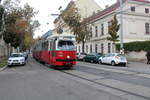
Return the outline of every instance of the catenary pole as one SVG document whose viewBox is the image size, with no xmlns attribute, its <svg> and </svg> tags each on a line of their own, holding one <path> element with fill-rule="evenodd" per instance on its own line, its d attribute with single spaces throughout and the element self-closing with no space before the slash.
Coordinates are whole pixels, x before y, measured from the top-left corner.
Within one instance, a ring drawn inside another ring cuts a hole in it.
<svg viewBox="0 0 150 100">
<path fill-rule="evenodd" d="M 123 5 L 122 7 L 123 1 L 121 0 L 119 0 L 120 4 L 120 50 L 123 50 L 124 46 L 123 48 L 123 11 L 122 13 L 123 9 Z"/>
</svg>

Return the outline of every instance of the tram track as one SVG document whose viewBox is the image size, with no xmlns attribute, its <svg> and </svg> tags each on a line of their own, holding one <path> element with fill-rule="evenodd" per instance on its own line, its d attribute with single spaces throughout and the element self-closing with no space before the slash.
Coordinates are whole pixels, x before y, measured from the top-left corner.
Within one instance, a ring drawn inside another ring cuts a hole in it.
<svg viewBox="0 0 150 100">
<path fill-rule="evenodd" d="M 98 82 L 94 80 L 89 79 L 78 75 L 76 74 L 74 74 L 70 72 L 67 70 L 68 71 L 64 70 L 57 70 L 68 75 L 70 75 L 77 78 L 82 79 L 86 81 L 94 83 L 94 84 L 102 86 L 113 89 L 123 92 L 126 94 L 132 95 L 138 97 L 148 100 L 150 100 L 150 97 L 145 96 L 141 95 L 128 91 L 114 87 L 104 84 Z M 104 78 L 99 79 L 102 80 L 106 78 Z M 144 91 L 144 90 L 143 89 L 143 91 Z"/>
<path fill-rule="evenodd" d="M 124 92 L 125 95 L 133 95 L 133 96 L 141 98 L 145 100 L 150 100 L 150 97 L 146 96 L 140 95 L 139 94 L 128 91 L 118 88 L 110 86 L 106 84 L 100 83 L 97 81 L 95 80 L 102 80 L 106 79 L 102 77 L 98 79 L 99 78 L 93 79 L 95 78 L 91 79 L 87 78 L 89 77 L 85 77 L 71 72 L 78 71 L 74 69 L 68 70 L 58 69 L 60 70 L 56 69 L 55 69 L 47 65 L 44 65 L 45 66 L 48 68 L 52 69 L 56 71 L 58 71 L 67 75 L 77 78 L 81 79 L 85 81 L 90 82 L 96 85 L 102 86 L 108 88 L 122 92 Z M 107 92 L 111 93 L 112 92 L 106 91 Z M 38 63 L 41 65 L 43 65 L 43 64 Z M 93 75 L 95 74 L 90 74 Z M 89 74 L 88 72 L 87 74 Z M 97 76 L 96 74 L 95 76 Z"/>
</svg>

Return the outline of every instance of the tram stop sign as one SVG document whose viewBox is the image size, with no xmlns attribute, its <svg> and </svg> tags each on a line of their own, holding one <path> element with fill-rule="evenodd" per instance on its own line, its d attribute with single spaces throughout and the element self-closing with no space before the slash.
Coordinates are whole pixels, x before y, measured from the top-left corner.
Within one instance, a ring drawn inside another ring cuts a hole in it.
<svg viewBox="0 0 150 100">
<path fill-rule="evenodd" d="M 58 34 L 62 34 L 63 30 L 60 28 L 58 28 L 57 31 Z"/>
</svg>

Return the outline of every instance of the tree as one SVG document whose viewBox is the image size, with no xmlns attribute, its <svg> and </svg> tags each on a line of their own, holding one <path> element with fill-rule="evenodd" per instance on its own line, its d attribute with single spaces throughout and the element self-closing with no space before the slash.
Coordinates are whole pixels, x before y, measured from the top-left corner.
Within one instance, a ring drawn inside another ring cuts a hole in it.
<svg viewBox="0 0 150 100">
<path fill-rule="evenodd" d="M 118 40 L 119 36 L 117 33 L 119 31 L 120 25 L 119 26 L 116 16 L 116 14 L 113 19 L 111 21 L 111 25 L 109 26 L 108 33 L 110 36 L 107 37 L 107 39 L 113 42 L 113 51 L 114 53 L 116 49 L 115 48 L 116 42 L 120 41 Z"/>
<path fill-rule="evenodd" d="M 72 3 L 60 16 L 70 29 L 76 37 L 77 44 L 78 43 L 82 43 L 82 52 L 84 52 L 84 48 L 85 42 L 89 39 L 91 35 L 90 31 L 88 27 L 88 24 L 86 19 L 82 19 L 79 13 L 77 8 L 76 7 L 75 3 Z"/>
<path fill-rule="evenodd" d="M 2 31 L 3 23 L 3 19 L 4 9 L 0 4 L 0 32 Z M 0 36 L 1 38 L 1 33 Z"/>
<path fill-rule="evenodd" d="M 40 24 L 39 23 L 37 20 L 33 20 L 33 16 L 34 18 L 35 16 L 38 12 L 33 9 L 32 7 L 27 4 L 24 5 L 24 7 L 19 7 L 18 5 L 20 1 L 18 0 L 5 0 L 4 5 L 6 9 L 7 7 L 5 15 L 5 22 L 6 30 L 4 34 L 3 35 L 5 39 L 4 40 L 7 44 L 11 44 L 11 46 L 16 47 L 14 48 L 20 47 L 20 50 L 23 51 L 27 49 L 29 49 L 29 46 L 30 48 L 33 40 L 33 33 Z M 29 37 L 31 42 L 26 42 L 27 38 L 27 36 Z"/>
</svg>

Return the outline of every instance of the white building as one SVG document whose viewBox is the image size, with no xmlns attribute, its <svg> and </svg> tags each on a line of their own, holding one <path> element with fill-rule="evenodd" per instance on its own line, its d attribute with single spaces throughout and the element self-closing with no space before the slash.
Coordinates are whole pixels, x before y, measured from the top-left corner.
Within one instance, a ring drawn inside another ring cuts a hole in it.
<svg viewBox="0 0 150 100">
<path fill-rule="evenodd" d="M 139 41 L 143 41 L 150 40 L 150 1 L 144 0 L 123 0 L 123 40 L 124 42 Z M 107 53 L 112 52 L 112 42 L 107 40 L 108 32 L 108 27 L 110 22 L 113 18 L 114 15 L 116 15 L 119 22 L 120 22 L 120 4 L 121 3 L 117 2 L 116 3 L 100 12 L 88 18 L 90 21 L 92 33 L 92 35 L 91 39 L 86 42 L 85 45 L 85 52 L 87 53 L 96 52 L 103 53 Z M 82 44 L 78 44 L 77 47 L 77 52 L 82 52 Z M 119 32 L 118 33 L 119 35 Z"/>
</svg>

